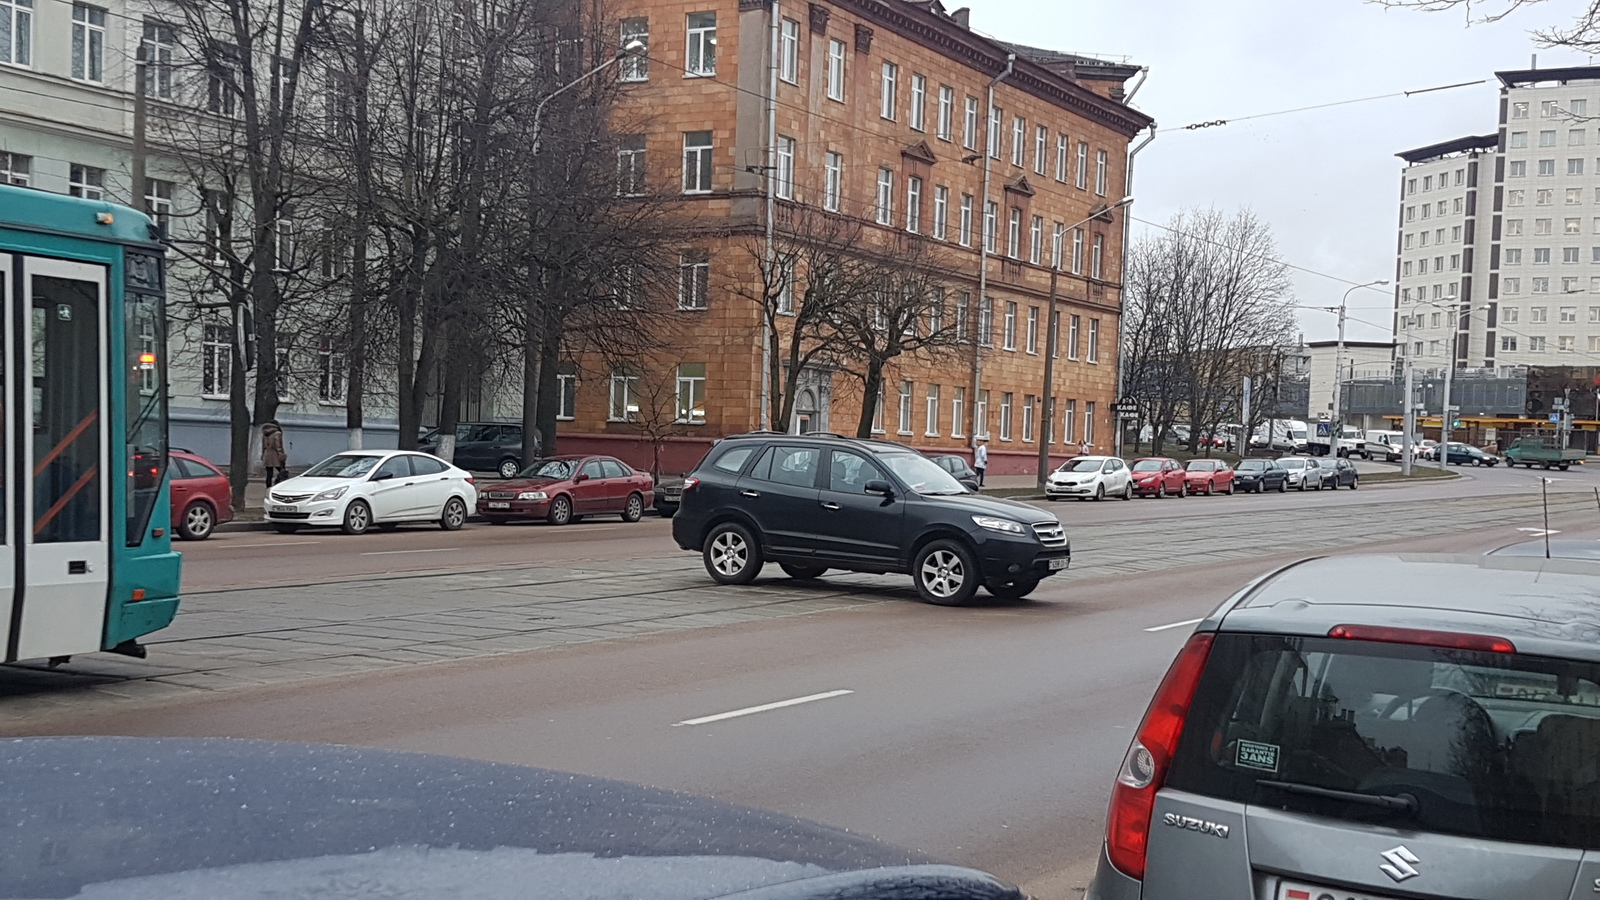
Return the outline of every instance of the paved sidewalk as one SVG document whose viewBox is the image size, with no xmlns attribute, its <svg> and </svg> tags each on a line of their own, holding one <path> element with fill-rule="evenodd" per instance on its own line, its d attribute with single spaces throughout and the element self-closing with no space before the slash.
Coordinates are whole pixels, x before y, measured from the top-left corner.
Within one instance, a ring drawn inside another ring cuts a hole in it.
<svg viewBox="0 0 1600 900">
<path fill-rule="evenodd" d="M 53 671 L 39 665 L 0 666 L 0 729 L 21 732 L 46 726 L 53 715 L 112 705 L 151 703 L 261 685 L 273 685 L 457 659 L 479 658 L 572 644 L 856 608 L 889 601 L 915 602 L 913 587 L 905 576 L 832 575 L 809 585 L 776 573 L 748 587 L 721 587 L 708 580 L 696 555 L 444 574 L 382 577 L 315 586 L 233 590 L 188 594 L 175 624 L 151 637 L 146 661 L 100 653 L 79 657 Z M 1381 522 L 1370 504 L 1261 510 L 1229 506 L 1203 518 L 1141 519 L 1096 526 L 1070 526 L 1075 565 L 1040 589 L 1047 595 L 1075 581 L 1239 560 L 1242 580 L 1262 557 L 1504 526 L 1511 541 L 1516 525 L 1539 522 L 1538 502 L 1520 494 L 1384 504 Z M 1552 494 L 1551 515 L 1594 512 L 1595 499 L 1587 493 Z"/>
</svg>

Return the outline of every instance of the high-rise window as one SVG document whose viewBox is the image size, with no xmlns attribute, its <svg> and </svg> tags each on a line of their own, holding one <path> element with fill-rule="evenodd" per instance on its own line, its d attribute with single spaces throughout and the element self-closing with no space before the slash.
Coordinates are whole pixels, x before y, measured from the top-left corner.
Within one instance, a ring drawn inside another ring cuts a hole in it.
<svg viewBox="0 0 1600 900">
<path fill-rule="evenodd" d="M 897 98 L 898 66 L 891 62 L 884 62 L 882 67 L 880 116 L 884 119 L 892 121 L 896 119 Z"/>
<path fill-rule="evenodd" d="M 841 202 L 843 162 L 842 154 L 830 151 L 825 156 L 825 179 L 823 205 L 825 210 L 837 212 L 840 208 Z"/>
<path fill-rule="evenodd" d="M 794 20 L 786 18 L 781 20 L 780 37 L 780 77 L 783 81 L 793 84 L 798 82 L 798 61 L 800 46 L 800 23 Z"/>
<path fill-rule="evenodd" d="M 688 49 L 686 70 L 689 76 L 711 76 L 716 74 L 716 53 L 717 45 L 716 12 L 711 12 L 690 13 L 687 18 L 687 27 Z"/>
<path fill-rule="evenodd" d="M 81 3 L 74 3 L 72 9 L 71 74 L 74 79 L 98 83 L 104 81 L 105 36 L 106 10 Z"/>
<path fill-rule="evenodd" d="M 0 62 L 24 66 L 31 65 L 31 30 L 34 0 L 0 0 Z"/>
<path fill-rule="evenodd" d="M 793 199 L 795 177 L 796 138 L 779 136 L 776 149 L 777 164 L 775 176 L 774 193 L 779 199 Z"/>
<path fill-rule="evenodd" d="M 684 193 L 708 193 L 712 191 L 713 179 L 713 147 L 711 130 L 684 133 L 684 168 L 683 189 Z"/>
<path fill-rule="evenodd" d="M 641 46 L 637 51 L 627 53 L 620 60 L 618 64 L 620 80 L 628 82 L 646 82 L 649 77 L 649 19 L 645 17 L 631 17 L 622 19 L 620 25 L 620 46 L 627 47 L 634 42 L 638 42 Z"/>
<path fill-rule="evenodd" d="M 845 98 L 846 46 L 842 40 L 830 39 L 828 46 L 827 93 L 829 99 L 842 102 Z"/>
<path fill-rule="evenodd" d="M 920 132 L 925 130 L 925 124 L 927 81 L 926 76 L 914 73 L 911 80 L 910 95 L 909 125 L 912 129 Z"/>
</svg>

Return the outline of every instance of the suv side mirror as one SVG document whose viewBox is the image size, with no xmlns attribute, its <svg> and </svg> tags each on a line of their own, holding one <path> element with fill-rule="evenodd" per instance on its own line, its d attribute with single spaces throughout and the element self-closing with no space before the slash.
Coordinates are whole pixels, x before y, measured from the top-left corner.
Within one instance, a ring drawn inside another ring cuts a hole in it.
<svg viewBox="0 0 1600 900">
<path fill-rule="evenodd" d="M 863 488 L 864 493 L 874 495 L 890 498 L 894 497 L 894 491 L 892 486 L 889 482 L 882 480 L 873 480 L 867 482 Z"/>
</svg>

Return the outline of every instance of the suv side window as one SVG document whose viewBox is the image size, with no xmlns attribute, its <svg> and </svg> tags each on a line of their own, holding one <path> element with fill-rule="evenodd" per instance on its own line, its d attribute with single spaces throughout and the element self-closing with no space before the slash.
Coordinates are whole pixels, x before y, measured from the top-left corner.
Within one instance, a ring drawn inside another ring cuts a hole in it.
<svg viewBox="0 0 1600 900">
<path fill-rule="evenodd" d="M 831 457 L 828 489 L 833 491 L 847 493 L 865 493 L 864 488 L 869 481 L 885 479 L 883 473 L 871 462 L 857 453 L 841 450 L 832 450 Z"/>
<path fill-rule="evenodd" d="M 784 484 L 806 487 L 814 485 L 821 453 L 819 448 L 772 446 L 764 455 L 750 475 L 763 480 Z"/>
<path fill-rule="evenodd" d="M 758 448 L 747 446 L 731 448 L 719 456 L 710 464 L 713 468 L 736 475 L 743 469 L 745 464 Z"/>
<path fill-rule="evenodd" d="M 499 443 L 504 444 L 520 444 L 522 436 L 522 430 L 520 426 L 501 426 L 501 431 L 499 439 Z"/>
</svg>

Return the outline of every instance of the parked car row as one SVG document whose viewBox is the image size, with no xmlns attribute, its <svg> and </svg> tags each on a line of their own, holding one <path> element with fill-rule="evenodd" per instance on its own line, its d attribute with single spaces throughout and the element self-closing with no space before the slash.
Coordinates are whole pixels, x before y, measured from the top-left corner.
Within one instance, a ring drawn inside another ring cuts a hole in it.
<svg viewBox="0 0 1600 900">
<path fill-rule="evenodd" d="M 1136 497 L 1186 497 L 1191 494 L 1232 494 L 1236 491 L 1249 492 L 1359 488 L 1359 473 L 1347 458 L 1286 457 L 1278 460 L 1257 458 L 1245 459 L 1235 466 L 1218 459 L 1195 459 L 1185 463 L 1166 457 L 1145 457 L 1126 464 L 1121 458 L 1102 456 L 1082 456 L 1064 462 L 1047 480 L 1046 498 L 1053 501 L 1068 498 L 1103 500 L 1109 498 L 1130 500 Z"/>
</svg>

